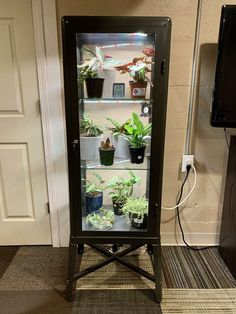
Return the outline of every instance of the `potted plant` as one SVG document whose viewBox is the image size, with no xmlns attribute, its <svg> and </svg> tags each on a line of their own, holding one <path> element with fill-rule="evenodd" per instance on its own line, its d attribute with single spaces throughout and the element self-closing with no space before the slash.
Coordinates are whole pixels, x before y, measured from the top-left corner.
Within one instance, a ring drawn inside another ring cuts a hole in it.
<svg viewBox="0 0 236 314">
<path fill-rule="evenodd" d="M 148 202 L 146 198 L 142 197 L 140 198 L 128 198 L 126 201 L 125 205 L 121 209 L 124 214 L 128 215 L 132 226 L 136 228 L 142 229 L 146 229 L 147 227 L 148 207 Z"/>
<path fill-rule="evenodd" d="M 107 188 L 110 188 L 112 191 L 108 194 L 111 195 L 113 204 L 114 212 L 117 215 L 121 215 L 123 214 L 122 210 L 121 210 L 124 205 L 126 201 L 133 193 L 133 187 L 135 184 L 140 182 L 140 177 L 134 175 L 132 171 L 130 171 L 130 176 L 127 180 L 122 177 L 115 177 L 110 180 L 108 184 Z"/>
<path fill-rule="evenodd" d="M 95 123 L 90 117 L 90 113 L 85 113 L 84 112 L 83 117 L 80 121 L 80 147 L 81 159 L 84 160 L 98 160 L 99 158 L 98 147 L 99 149 L 100 143 L 102 138 L 103 128 Z"/>
<path fill-rule="evenodd" d="M 90 180 L 86 179 L 86 183 L 85 188 L 86 188 L 85 193 L 85 209 L 87 214 L 98 211 L 102 206 L 103 204 L 103 194 L 102 189 L 103 191 L 103 185 L 105 182 L 99 174 L 93 173 L 92 175 L 94 176 L 96 181 L 94 182 L 93 182 Z"/>
<path fill-rule="evenodd" d="M 113 164 L 114 158 L 115 148 L 111 143 L 109 138 L 107 138 L 105 142 L 103 141 L 101 141 L 101 144 L 99 148 L 100 162 L 100 164 L 106 166 L 110 166 Z"/>
<path fill-rule="evenodd" d="M 100 47 L 95 47 L 95 52 L 87 47 L 85 46 L 80 49 L 84 54 L 90 57 L 90 59 L 85 61 L 82 65 L 77 65 L 79 72 L 79 82 L 81 85 L 85 81 L 86 88 L 87 92 L 87 98 L 101 98 L 103 95 L 104 75 L 108 77 L 112 77 L 111 70 L 118 64 L 122 61 L 115 60 L 110 56 L 104 55 Z M 105 86 L 105 96 L 111 95 L 112 87 L 112 81 L 110 87 L 110 93 L 109 90 L 109 86 Z M 114 80 L 114 74 L 112 79 Z"/>
<path fill-rule="evenodd" d="M 144 55 L 146 56 L 133 58 L 132 62 L 119 66 L 115 67 L 121 74 L 128 73 L 133 79 L 133 81 L 130 81 L 131 98 L 141 99 L 145 98 L 146 94 L 146 89 L 148 81 L 152 87 L 152 84 L 151 80 L 147 77 L 147 73 L 152 71 L 149 69 L 149 65 L 153 63 L 149 59 L 149 57 L 153 57 L 155 54 L 153 48 L 147 48 L 142 51 Z"/>
<path fill-rule="evenodd" d="M 144 125 L 137 114 L 133 112 L 132 115 L 132 121 L 129 125 L 125 125 L 125 129 L 127 130 L 128 134 L 126 136 L 130 143 L 129 147 L 131 159 L 131 163 L 133 163 L 138 164 L 143 163 L 146 146 L 146 141 L 149 140 L 150 136 L 149 137 L 151 130 L 151 123 L 146 125 Z"/>
<path fill-rule="evenodd" d="M 129 152 L 129 146 L 128 148 L 129 143 L 128 140 L 125 135 L 128 135 L 128 133 L 126 129 L 125 130 L 125 125 L 129 125 L 131 121 L 131 119 L 129 119 L 123 124 L 122 124 L 115 120 L 109 117 L 105 118 L 112 124 L 112 127 L 109 127 L 108 130 L 110 130 L 112 133 L 112 141 L 114 144 L 116 148 L 115 155 L 115 157 L 124 159 L 128 159 L 130 155 Z"/>
</svg>

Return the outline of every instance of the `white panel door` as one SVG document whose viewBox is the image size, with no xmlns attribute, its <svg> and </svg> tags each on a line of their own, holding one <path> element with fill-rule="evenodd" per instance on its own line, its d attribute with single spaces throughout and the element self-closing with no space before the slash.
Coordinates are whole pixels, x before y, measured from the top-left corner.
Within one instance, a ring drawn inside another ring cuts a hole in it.
<svg viewBox="0 0 236 314">
<path fill-rule="evenodd" d="M 42 134 L 41 119 L 38 106 L 39 95 L 38 90 L 33 29 L 31 0 L 0 0 L 0 116 L 0 245 L 51 244 L 50 222 L 47 207 L 48 200 Z"/>
</svg>

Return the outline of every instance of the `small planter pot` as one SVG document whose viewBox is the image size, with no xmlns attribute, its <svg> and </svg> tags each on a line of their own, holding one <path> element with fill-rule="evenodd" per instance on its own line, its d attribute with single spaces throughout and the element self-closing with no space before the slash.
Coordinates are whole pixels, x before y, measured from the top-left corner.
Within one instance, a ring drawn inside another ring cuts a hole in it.
<svg viewBox="0 0 236 314">
<path fill-rule="evenodd" d="M 131 98 L 138 99 L 144 99 L 146 95 L 147 82 L 142 83 L 138 82 L 130 81 L 129 84 L 130 84 Z"/>
<path fill-rule="evenodd" d="M 119 216 L 124 214 L 122 210 L 121 209 L 123 208 L 124 204 L 124 202 L 117 202 L 114 200 L 112 200 L 113 204 L 113 207 L 115 215 L 119 215 Z"/>
<path fill-rule="evenodd" d="M 85 199 L 86 213 L 89 214 L 93 212 L 97 211 L 102 207 L 103 203 L 103 194 L 102 192 L 96 196 L 92 196 L 86 193 L 85 195 Z"/>
<path fill-rule="evenodd" d="M 99 147 L 100 163 L 100 164 L 105 166 L 109 166 L 113 165 L 114 159 L 115 148 L 108 150 L 104 150 L 100 148 Z"/>
<path fill-rule="evenodd" d="M 143 147 L 136 148 L 129 146 L 131 161 L 130 159 L 131 163 L 139 164 L 143 163 L 144 159 L 144 157 L 146 146 L 141 146 Z"/>
<path fill-rule="evenodd" d="M 86 137 L 80 136 L 80 151 L 81 159 L 84 160 L 99 160 L 99 154 L 98 149 L 100 145 L 102 138 L 102 136 L 94 137 Z"/>
<path fill-rule="evenodd" d="M 87 91 L 87 97 L 90 98 L 101 98 L 102 96 L 103 90 L 104 78 L 88 78 L 84 80 L 86 81 L 85 82 Z"/>
<path fill-rule="evenodd" d="M 144 215 L 143 219 L 136 214 L 132 214 L 131 216 L 130 214 L 130 220 L 131 224 L 134 228 L 141 229 L 146 229 L 147 227 L 147 216 L 148 218 L 147 214 L 144 214 Z"/>
<path fill-rule="evenodd" d="M 112 69 L 104 69 L 101 76 L 105 77 L 104 78 L 104 83 L 102 97 L 105 98 L 111 98 L 112 96 L 113 87 L 113 83 L 115 83 L 115 79 L 116 71 Z"/>
<path fill-rule="evenodd" d="M 119 135 L 116 137 L 112 135 L 112 142 L 116 148 L 115 155 L 115 157 L 123 159 L 128 159 L 130 158 L 129 147 L 129 143 L 126 137 L 122 135 Z"/>
</svg>

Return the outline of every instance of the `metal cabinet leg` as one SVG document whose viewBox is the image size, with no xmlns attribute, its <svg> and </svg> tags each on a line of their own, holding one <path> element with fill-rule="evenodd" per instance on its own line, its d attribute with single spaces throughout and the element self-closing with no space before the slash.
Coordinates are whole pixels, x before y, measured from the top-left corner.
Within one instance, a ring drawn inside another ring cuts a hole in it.
<svg viewBox="0 0 236 314">
<path fill-rule="evenodd" d="M 154 255 L 153 254 L 153 245 L 151 244 L 147 244 L 147 251 L 150 256 Z"/>
<path fill-rule="evenodd" d="M 78 254 L 78 255 L 82 255 L 84 251 L 84 244 L 78 244 L 78 250 L 77 248 Z"/>
<path fill-rule="evenodd" d="M 67 301 L 73 301 L 75 295 L 75 291 L 76 283 L 74 280 L 75 268 L 76 264 L 77 246 L 77 244 L 71 243 L 69 245 L 69 250 L 68 269 L 68 274 L 66 290 L 65 297 Z"/>
<path fill-rule="evenodd" d="M 162 272 L 161 253 L 161 246 L 159 245 L 154 244 L 153 247 L 154 266 L 155 278 L 155 298 L 157 303 L 160 303 L 162 299 Z"/>
</svg>

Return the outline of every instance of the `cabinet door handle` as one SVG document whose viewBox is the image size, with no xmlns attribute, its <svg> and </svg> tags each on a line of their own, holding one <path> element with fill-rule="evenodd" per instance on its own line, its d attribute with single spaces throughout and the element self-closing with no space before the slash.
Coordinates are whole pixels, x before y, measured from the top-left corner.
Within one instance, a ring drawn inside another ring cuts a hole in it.
<svg viewBox="0 0 236 314">
<path fill-rule="evenodd" d="M 79 141 L 76 139 L 74 141 L 73 139 L 72 145 L 73 151 L 76 151 L 78 148 Z"/>
<path fill-rule="evenodd" d="M 159 204 L 155 203 L 154 208 L 154 213 L 157 214 L 158 212 L 158 205 Z"/>
</svg>

